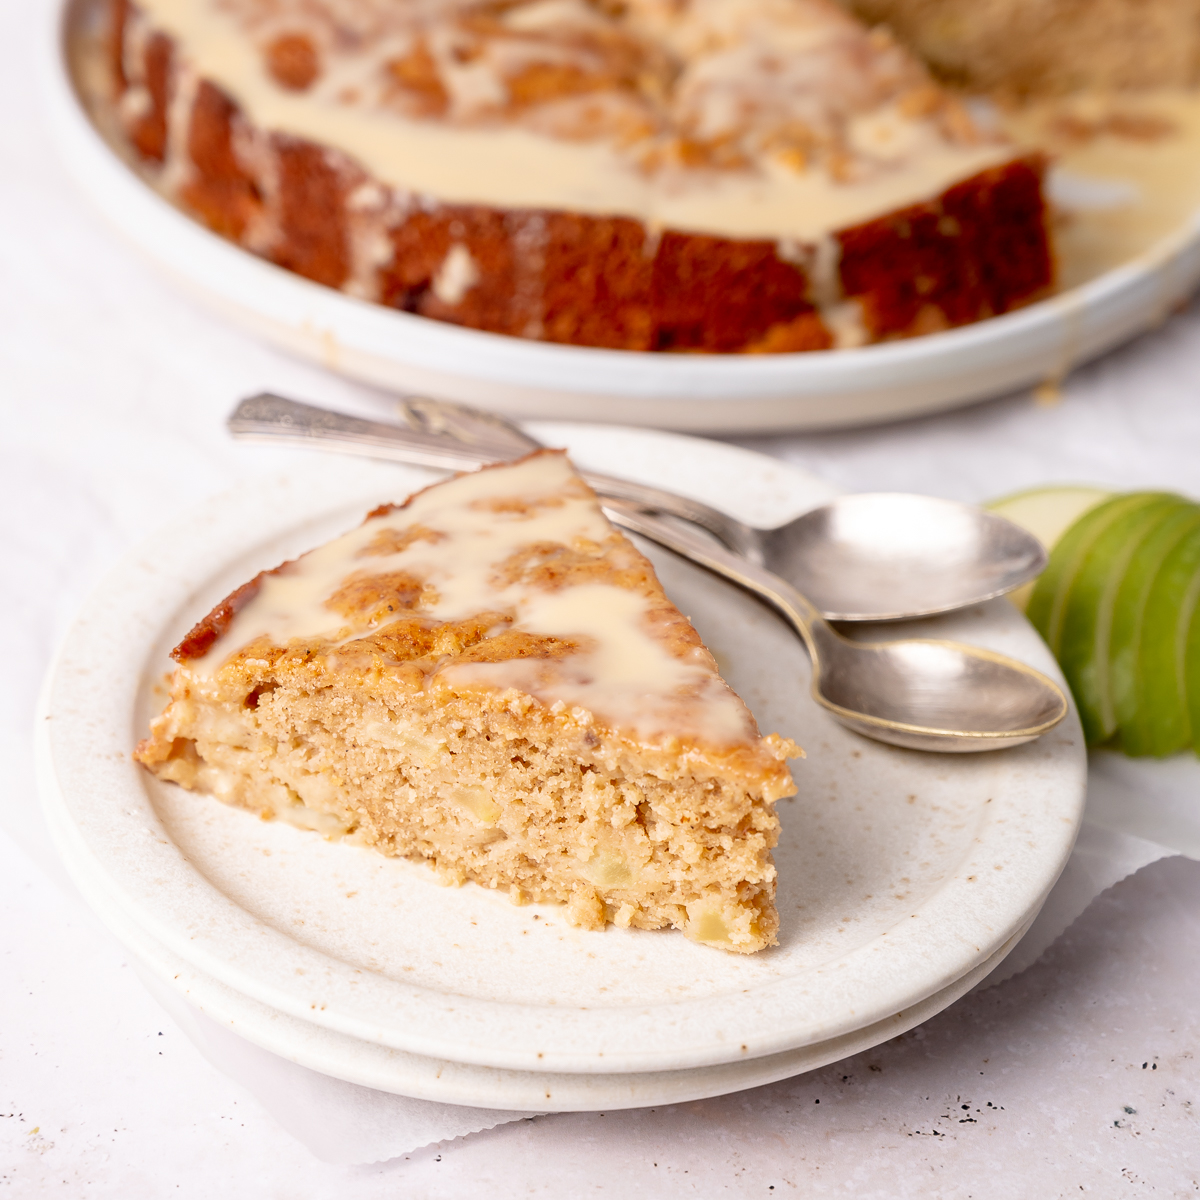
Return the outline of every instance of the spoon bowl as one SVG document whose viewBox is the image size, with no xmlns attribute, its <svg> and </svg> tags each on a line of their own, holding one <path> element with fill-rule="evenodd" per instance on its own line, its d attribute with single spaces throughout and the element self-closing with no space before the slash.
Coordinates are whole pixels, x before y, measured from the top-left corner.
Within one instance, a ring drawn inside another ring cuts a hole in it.
<svg viewBox="0 0 1200 1200">
<path fill-rule="evenodd" d="M 911 639 L 872 643 L 854 642 L 838 636 L 825 622 L 817 622 L 810 631 L 815 650 L 814 697 L 844 724 L 867 736 L 906 748 L 960 753 L 1005 748 L 1032 740 L 1064 719 L 1067 710 L 1064 694 L 1042 674 L 1009 658 L 982 649 L 945 641 Z"/>
<path fill-rule="evenodd" d="M 1009 521 L 968 505 L 933 497 L 899 493 L 868 493 L 842 496 L 775 529 L 761 532 L 762 565 L 801 590 L 828 621 L 881 621 L 906 619 L 954 611 L 1009 592 L 1040 573 L 1047 563 L 1046 551 L 1036 539 Z"/>
</svg>

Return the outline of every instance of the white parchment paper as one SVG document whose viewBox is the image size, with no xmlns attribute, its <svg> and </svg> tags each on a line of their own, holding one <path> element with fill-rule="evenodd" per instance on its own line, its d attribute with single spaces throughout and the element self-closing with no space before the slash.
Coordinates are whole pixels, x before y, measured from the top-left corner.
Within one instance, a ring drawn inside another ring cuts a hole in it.
<svg viewBox="0 0 1200 1200">
<path fill-rule="evenodd" d="M 385 1161 L 421 1147 L 478 1132 L 540 1114 L 450 1105 L 400 1096 L 326 1076 L 257 1047 L 210 1018 L 145 969 L 136 970 L 141 981 L 212 1065 L 250 1091 L 284 1128 L 324 1162 L 347 1165 Z"/>
</svg>

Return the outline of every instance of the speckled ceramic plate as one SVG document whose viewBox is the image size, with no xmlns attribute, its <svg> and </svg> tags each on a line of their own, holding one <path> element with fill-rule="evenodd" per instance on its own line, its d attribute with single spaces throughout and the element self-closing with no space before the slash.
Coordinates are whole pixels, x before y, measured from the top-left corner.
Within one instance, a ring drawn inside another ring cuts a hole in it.
<svg viewBox="0 0 1200 1200">
<path fill-rule="evenodd" d="M 874 1046 L 921 1023 L 983 981 L 1025 932 L 1019 929 L 996 953 L 946 989 L 885 1020 L 831 1040 L 772 1055 L 683 1070 L 608 1074 L 517 1071 L 424 1057 L 337 1033 L 307 1020 L 287 1016 L 237 992 L 200 971 L 155 941 L 110 899 L 107 882 L 83 856 L 71 863 L 72 877 L 95 910 L 132 953 L 147 985 L 172 1015 L 187 1029 L 191 1006 L 255 1044 L 326 1075 L 383 1091 L 451 1104 L 522 1111 L 589 1111 L 681 1103 L 754 1087 L 810 1071 Z"/>
<path fill-rule="evenodd" d="M 255 817 L 154 780 L 131 761 L 129 752 L 161 705 L 167 649 L 212 603 L 251 575 L 357 522 L 368 506 L 402 496 L 429 478 L 415 469 L 316 460 L 310 472 L 217 499 L 140 547 L 95 593 L 67 637 L 48 683 L 38 731 L 44 795 L 69 862 L 85 866 L 126 920 L 202 975 L 273 1011 L 367 1043 L 430 1058 L 515 1071 L 613 1075 L 713 1067 L 817 1046 L 888 1021 L 962 982 L 1005 948 L 1036 912 L 1067 859 L 1082 811 L 1086 762 L 1074 717 L 1037 743 L 994 754 L 945 757 L 898 750 L 862 739 L 832 722 L 808 697 L 808 661 L 795 637 L 754 599 L 666 554 L 654 552 L 666 589 L 698 628 L 764 728 L 795 737 L 809 753 L 795 768 L 801 794 L 780 804 L 780 946 L 751 957 L 729 956 L 665 932 L 576 930 L 555 906 L 512 907 L 504 897 L 475 886 L 442 888 L 426 868 Z M 568 446 L 581 464 L 675 486 L 764 524 L 777 523 L 820 501 L 830 489 L 782 463 L 736 448 L 673 435 L 599 427 L 537 426 L 538 437 Z M 921 627 L 1004 651 L 1058 675 L 1040 639 L 1013 608 L 1001 600 Z"/>
<path fill-rule="evenodd" d="M 1162 320 L 1200 280 L 1200 218 L 1193 216 L 1131 261 L 1049 300 L 957 330 L 857 349 L 798 354 L 707 356 L 624 352 L 547 344 L 474 331 L 353 299 L 282 270 L 219 238 L 159 197 L 105 142 L 81 101 L 86 75 L 70 52 L 84 34 L 95 0 L 62 0 L 49 6 L 43 72 L 46 109 L 59 147 L 73 176 L 115 227 L 178 283 L 232 321 L 269 341 L 351 377 L 395 390 L 418 391 L 523 415 L 705 430 L 807 429 L 868 423 L 942 410 L 1067 375 L 1067 371 Z"/>
</svg>

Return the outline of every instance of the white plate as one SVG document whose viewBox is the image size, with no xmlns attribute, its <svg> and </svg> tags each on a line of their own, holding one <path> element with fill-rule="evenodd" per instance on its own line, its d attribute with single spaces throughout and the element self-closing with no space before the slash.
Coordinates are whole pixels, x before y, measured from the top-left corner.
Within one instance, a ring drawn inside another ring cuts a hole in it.
<svg viewBox="0 0 1200 1200">
<path fill-rule="evenodd" d="M 67 0 L 47 6 L 53 17 L 44 45 L 43 91 L 56 140 L 74 177 L 117 228 L 174 279 L 230 319 L 274 343 L 356 379 L 402 391 L 420 391 L 519 414 L 714 431 L 823 428 L 881 421 L 948 408 L 1063 376 L 1071 369 L 1160 321 L 1191 292 L 1200 276 L 1200 217 L 1194 217 L 1142 255 L 1082 286 L 1016 312 L 944 333 L 851 350 L 781 355 L 679 355 L 613 351 L 546 344 L 469 330 L 349 298 L 262 261 L 208 231 L 161 198 L 111 150 L 89 119 L 72 79 L 65 46 L 91 0 Z"/>
<path fill-rule="evenodd" d="M 1034 745 L 994 754 L 948 758 L 898 750 L 861 739 L 833 723 L 807 696 L 807 662 L 795 637 L 753 599 L 667 555 L 657 555 L 665 586 L 699 629 L 764 726 L 798 738 L 810 757 L 796 766 L 801 798 L 780 804 L 784 833 L 779 849 L 781 946 L 751 957 L 729 956 L 665 933 L 611 929 L 601 934 L 571 929 L 554 906 L 517 908 L 482 888 L 442 889 L 427 869 L 272 823 L 154 780 L 131 761 L 129 751 L 163 701 L 160 686 L 168 648 L 216 600 L 250 575 L 358 521 L 367 507 L 421 485 L 429 476 L 408 468 L 320 462 L 307 475 L 218 499 L 148 542 L 100 587 L 68 635 L 47 688 L 40 738 L 45 794 L 71 862 L 87 861 L 131 922 L 199 972 L 272 1010 L 359 1040 L 430 1058 L 512 1070 L 602 1074 L 675 1071 L 759 1058 L 831 1041 L 895 1017 L 952 986 L 1000 951 L 1034 914 L 1066 862 L 1083 808 L 1085 758 L 1075 718 Z M 672 435 L 603 428 L 541 426 L 538 436 L 568 445 L 587 466 L 675 484 L 717 504 L 737 495 L 740 515 L 777 522 L 820 500 L 829 489 L 784 464 L 735 448 Z M 1043 643 L 1019 614 L 1003 601 L 921 626 L 1013 654 L 1057 676 Z"/>
</svg>

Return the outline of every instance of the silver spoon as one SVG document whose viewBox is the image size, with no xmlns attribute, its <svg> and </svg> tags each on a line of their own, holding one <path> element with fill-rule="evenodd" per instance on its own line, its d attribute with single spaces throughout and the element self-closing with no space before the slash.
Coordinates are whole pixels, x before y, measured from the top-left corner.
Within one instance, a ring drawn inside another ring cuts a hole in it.
<svg viewBox="0 0 1200 1200">
<path fill-rule="evenodd" d="M 1046 565 L 1046 552 L 1038 541 L 1013 523 L 971 506 L 937 498 L 895 493 L 870 493 L 840 497 L 774 529 L 758 529 L 698 501 L 643 484 L 586 471 L 583 476 L 603 498 L 621 500 L 701 526 L 737 554 L 798 586 L 827 620 L 886 621 L 927 616 L 963 608 L 1006 593 L 1035 577 Z M 399 403 L 406 425 L 367 420 L 266 394 L 243 400 L 228 420 L 229 431 L 238 439 L 344 451 L 449 470 L 473 468 L 484 462 L 512 459 L 541 447 L 541 443 L 504 417 L 448 402 L 414 398 Z"/>
<path fill-rule="evenodd" d="M 1003 748 L 1031 740 L 1058 723 L 1068 710 L 1065 696 L 1053 682 L 1029 667 L 991 652 L 950 642 L 912 639 L 879 644 L 849 641 L 834 631 L 813 604 L 790 584 L 762 566 L 719 545 L 689 527 L 646 512 L 642 493 L 633 501 L 606 494 L 603 507 L 613 522 L 651 539 L 760 596 L 780 612 L 804 640 L 813 662 L 812 692 L 815 699 L 846 725 L 869 737 L 911 748 L 948 752 L 968 752 Z M 392 449 L 401 433 L 400 455 L 385 455 L 441 468 L 471 466 L 528 451 L 517 439 L 492 438 L 492 417 L 463 409 L 463 426 L 453 434 L 442 428 L 399 429 L 384 423 L 362 421 L 270 398 L 257 398 L 247 417 L 245 401 L 229 423 L 235 434 L 258 433 L 258 439 L 312 446 L 334 445 L 352 451 Z M 265 430 L 255 430 L 250 420 L 269 402 Z M 486 447 L 486 459 L 472 458 L 461 450 L 462 446 Z M 446 417 L 446 406 L 431 406 L 439 420 Z M 602 487 L 606 477 L 585 476 Z M 299 429 L 288 428 L 291 417 L 299 421 Z"/>
<path fill-rule="evenodd" d="M 852 641 L 838 634 L 807 599 L 786 581 L 685 528 L 663 521 L 619 500 L 604 501 L 605 511 L 615 523 L 657 542 L 763 598 L 788 621 L 804 641 L 812 661 L 811 692 L 815 700 L 846 726 L 873 739 L 912 749 L 956 753 L 1001 749 L 1032 741 L 1062 721 L 1069 708 L 1063 691 L 1045 675 L 1004 655 L 946 640 L 905 639 L 879 643 Z"/>
</svg>

